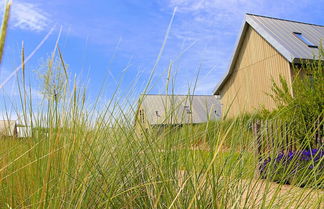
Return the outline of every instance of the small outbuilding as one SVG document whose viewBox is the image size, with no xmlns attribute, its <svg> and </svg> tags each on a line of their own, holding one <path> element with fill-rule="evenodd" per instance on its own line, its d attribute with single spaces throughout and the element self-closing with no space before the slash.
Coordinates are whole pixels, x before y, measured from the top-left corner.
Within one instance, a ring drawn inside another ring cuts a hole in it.
<svg viewBox="0 0 324 209">
<path fill-rule="evenodd" d="M 221 107 L 220 102 L 217 96 L 211 95 L 161 95 L 145 94 L 140 96 L 138 107 L 135 120 L 135 125 L 137 129 L 145 129 L 149 127 L 163 126 L 174 125 L 193 124 L 197 124 L 220 119 L 221 115 Z"/>
<path fill-rule="evenodd" d="M 28 126 L 18 125 L 17 128 L 17 137 L 20 138 L 27 138 L 32 137 L 32 128 Z"/>
<path fill-rule="evenodd" d="M 0 136 L 12 137 L 16 137 L 17 135 L 17 125 L 15 120 L 0 120 Z"/>
</svg>

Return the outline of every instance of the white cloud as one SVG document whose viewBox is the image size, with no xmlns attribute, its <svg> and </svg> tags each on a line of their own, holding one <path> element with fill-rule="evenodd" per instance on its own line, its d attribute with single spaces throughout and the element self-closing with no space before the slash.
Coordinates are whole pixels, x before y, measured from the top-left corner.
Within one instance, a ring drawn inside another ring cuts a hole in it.
<svg viewBox="0 0 324 209">
<path fill-rule="evenodd" d="M 5 85 L 0 90 L 0 100 L 1 102 L 1 98 L 4 97 L 12 99 L 19 99 L 16 101 L 19 101 L 20 96 L 21 96 L 19 92 L 17 80 L 16 79 L 12 79 Z M 43 95 L 41 91 L 37 88 L 36 87 L 31 85 L 32 84 L 26 84 L 26 89 L 28 96 L 31 96 L 33 100 L 41 100 L 43 99 Z M 0 83 L 1 83 L 10 75 L 12 71 L 2 66 L 0 68 Z M 21 82 L 20 80 L 20 84 L 22 84 Z M 36 84 L 34 83 L 33 83 L 34 85 Z"/>
<path fill-rule="evenodd" d="M 214 15 L 218 13 L 214 10 L 222 10 L 222 13 L 234 13 L 239 9 L 250 7 L 254 5 L 258 5 L 259 4 L 255 4 L 255 1 L 247 0 L 225 0 L 227 1 L 221 0 L 170 0 L 170 6 L 173 7 L 178 7 L 178 11 L 183 12 L 200 12 L 205 10 L 214 11 Z"/>
<path fill-rule="evenodd" d="M 276 0 L 271 1 L 267 0 L 260 0 L 256 2 L 255 0 L 167 0 L 170 8 L 178 7 L 177 12 L 182 13 L 190 14 L 195 18 L 193 18 L 196 23 L 198 22 L 211 24 L 216 22 L 221 23 L 232 23 L 242 19 L 242 14 L 247 13 L 254 13 L 262 15 L 278 16 L 280 17 L 295 14 L 299 11 L 300 12 L 301 8 L 309 6 L 312 3 L 307 0 L 300 0 L 298 5 L 292 0 L 284 0 L 286 1 Z"/>
<path fill-rule="evenodd" d="M 13 26 L 20 29 L 38 32 L 45 30 L 49 24 L 51 22 L 49 18 L 49 14 L 41 9 L 38 5 L 31 3 L 16 1 L 14 1 L 12 5 L 11 14 L 11 20 L 13 24 Z M 0 5 L 3 9 L 4 3 L 4 1 L 0 1 Z M 3 10 L 1 10 L 2 14 Z"/>
<path fill-rule="evenodd" d="M 12 99 L 21 99 L 19 98 L 23 95 L 20 95 L 16 82 L 13 82 L 12 85 L 5 89 L 0 90 L 0 96 L 6 96 L 11 98 Z M 44 97 L 43 93 L 39 90 L 33 87 L 27 86 L 26 87 L 26 96 L 31 97 L 33 101 L 38 100 L 42 100 Z"/>
<path fill-rule="evenodd" d="M 257 2 L 253 0 L 165 0 L 170 9 L 177 7 L 177 12 L 171 35 L 175 40 L 184 40 L 195 41 L 197 46 L 194 50 L 189 51 L 183 62 L 185 68 L 179 73 L 181 82 L 179 86 L 185 90 L 188 88 L 188 83 L 192 84 L 192 75 L 196 70 L 191 67 L 201 63 L 200 75 L 196 90 L 197 93 L 211 93 L 217 83 L 222 77 L 227 70 L 230 60 L 230 56 L 233 50 L 235 41 L 237 39 L 240 28 L 242 24 L 245 13 L 253 13 L 267 16 L 271 16 L 283 18 L 288 18 L 296 13 L 309 4 L 306 0 L 301 0 L 300 4 L 296 4 L 291 0 L 282 1 L 278 0 L 268 1 L 270 0 L 261 0 Z"/>
</svg>

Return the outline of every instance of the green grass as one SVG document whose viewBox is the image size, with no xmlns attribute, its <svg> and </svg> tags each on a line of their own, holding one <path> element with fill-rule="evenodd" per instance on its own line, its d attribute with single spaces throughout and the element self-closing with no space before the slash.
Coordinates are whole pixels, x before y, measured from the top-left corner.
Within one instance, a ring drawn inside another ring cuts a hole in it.
<svg viewBox="0 0 324 209">
<path fill-rule="evenodd" d="M 157 133 L 152 129 L 143 136 L 138 135 L 128 120 L 111 120 L 115 122 L 106 123 L 106 117 L 97 117 L 96 121 L 89 120 L 92 114 L 80 111 L 80 106 L 68 100 L 57 108 L 55 102 L 49 102 L 49 108 L 39 116 L 34 118 L 34 124 L 42 124 L 42 118 L 55 118 L 50 121 L 46 120 L 47 129 L 35 128 L 49 134 L 40 134 L 29 139 L 15 139 L 11 138 L 3 139 L 0 149 L 0 179 L 1 183 L 0 192 L 0 207 L 25 208 L 226 208 L 230 207 L 237 208 L 277 208 L 302 204 L 307 208 L 316 208 L 322 200 L 318 198 L 303 198 L 308 195 L 317 196 L 319 191 L 315 190 L 296 190 L 291 186 L 286 193 L 280 192 L 281 185 L 257 179 L 257 160 L 252 133 L 248 126 L 249 121 L 240 119 L 221 122 L 212 122 L 194 126 L 188 125 L 175 129 L 171 128 Z"/>
<path fill-rule="evenodd" d="M 77 79 L 71 79 L 60 51 L 57 46 L 43 71 L 39 71 L 44 81 L 43 91 L 44 95 L 43 102 L 35 107 L 31 90 L 27 88 L 24 63 L 22 74 L 17 77 L 21 101 L 17 105 L 22 112 L 24 121 L 32 126 L 35 133 L 30 139 L 1 138 L 0 155 L 0 208 L 143 208 L 304 208 L 321 208 L 323 201 L 323 191 L 314 189 L 303 189 L 293 186 L 289 187 L 258 178 L 257 166 L 258 158 L 255 151 L 255 141 L 249 127 L 254 116 L 246 116 L 220 122 L 210 122 L 198 125 L 186 125 L 180 128 L 168 128 L 161 132 L 151 128 L 142 135 L 134 131 L 133 120 L 137 108 L 130 99 L 136 92 L 132 87 L 128 94 L 119 95 L 119 88 L 112 94 L 110 100 L 102 104 L 99 97 L 103 96 L 101 91 L 96 99 L 87 102 L 87 92 L 85 87 L 77 85 Z M 161 55 L 170 29 L 170 24 L 164 44 L 152 70 L 152 74 L 145 91 L 151 87 L 152 78 Z M 24 62 L 24 48 L 22 54 L 22 62 Z M 130 86 L 136 86 L 137 79 Z M 168 82 L 166 90 L 170 91 Z M 0 39 L 4 40 L 5 32 Z"/>
<path fill-rule="evenodd" d="M 75 124 L 74 129 L 64 128 L 50 130 L 48 136 L 43 135 L 39 138 L 25 139 L 3 139 L 0 149 L 1 163 L 1 170 L 0 205 L 5 208 L 7 204 L 14 208 L 170 208 L 217 208 L 232 207 L 241 208 L 245 203 L 247 207 L 258 207 L 263 204 L 265 208 L 273 208 L 271 200 L 280 206 L 288 203 L 278 201 L 289 197 L 284 193 L 274 195 L 272 183 L 263 181 L 264 188 L 258 194 L 252 187 L 261 187 L 259 180 L 255 179 L 257 159 L 253 151 L 240 149 L 240 143 L 229 142 L 224 140 L 241 140 L 231 137 L 237 133 L 247 130 L 237 125 L 231 127 L 232 131 L 218 129 L 213 131 L 218 138 L 214 138 L 215 142 L 207 149 L 200 150 L 197 141 L 190 140 L 199 136 L 206 139 L 209 132 L 204 131 L 203 126 L 193 129 L 185 128 L 156 136 L 153 132 L 142 138 L 135 134 L 132 127 L 123 126 L 115 127 L 100 126 L 86 129 L 84 124 Z M 306 190 L 300 194 L 296 192 L 295 200 L 290 202 L 291 206 L 299 202 L 308 205 L 310 209 L 315 202 L 311 199 L 297 199 L 307 194 Z M 249 194 L 254 196 L 250 198 L 245 196 Z M 316 198 L 315 203 L 321 201 Z M 67 119 L 66 123 L 72 122 Z"/>
</svg>

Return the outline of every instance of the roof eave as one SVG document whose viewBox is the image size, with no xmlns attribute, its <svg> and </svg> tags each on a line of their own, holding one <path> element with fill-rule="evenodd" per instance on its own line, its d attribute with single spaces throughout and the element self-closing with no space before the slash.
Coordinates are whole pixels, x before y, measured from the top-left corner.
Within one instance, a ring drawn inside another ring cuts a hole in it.
<svg viewBox="0 0 324 209">
<path fill-rule="evenodd" d="M 247 29 L 250 26 L 258 33 L 284 57 L 288 62 L 292 63 L 295 59 L 294 55 L 291 53 L 285 48 L 277 41 L 257 22 L 247 14 L 243 23 L 241 30 L 240 35 L 235 45 L 235 49 L 233 54 L 231 60 L 227 73 L 215 88 L 213 92 L 214 95 L 219 95 L 221 89 L 224 85 L 232 73 L 234 69 L 237 57 L 238 57 L 240 50 L 241 47 L 243 43 Z"/>
<path fill-rule="evenodd" d="M 219 92 L 222 87 L 225 83 L 229 77 L 231 73 L 231 69 L 234 68 L 235 62 L 236 59 L 239 53 L 239 49 L 240 49 L 243 42 L 244 41 L 245 33 L 248 27 L 248 25 L 246 21 L 246 19 L 244 19 L 243 23 L 240 30 L 240 35 L 237 39 L 235 45 L 234 51 L 231 57 L 231 60 L 228 69 L 227 73 L 225 75 L 217 85 L 214 89 L 213 94 L 215 95 L 219 95 L 220 92 Z"/>
</svg>

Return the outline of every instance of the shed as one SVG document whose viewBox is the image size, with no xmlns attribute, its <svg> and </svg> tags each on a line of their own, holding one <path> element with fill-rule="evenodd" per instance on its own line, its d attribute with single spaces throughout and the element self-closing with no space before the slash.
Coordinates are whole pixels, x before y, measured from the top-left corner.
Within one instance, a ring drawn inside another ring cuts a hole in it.
<svg viewBox="0 0 324 209">
<path fill-rule="evenodd" d="M 17 137 L 22 138 L 32 137 L 32 128 L 28 126 L 18 126 L 17 129 Z"/>
<path fill-rule="evenodd" d="M 153 126 L 176 125 L 189 124 L 197 124 L 219 119 L 221 116 L 221 106 L 218 97 L 213 95 L 161 95 L 145 94 L 140 96 L 138 108 L 136 116 L 135 125 L 144 127 Z"/>
<path fill-rule="evenodd" d="M 17 125 L 15 120 L 0 120 L 0 136 L 17 136 Z"/>
</svg>

